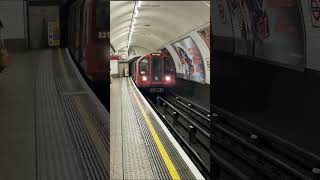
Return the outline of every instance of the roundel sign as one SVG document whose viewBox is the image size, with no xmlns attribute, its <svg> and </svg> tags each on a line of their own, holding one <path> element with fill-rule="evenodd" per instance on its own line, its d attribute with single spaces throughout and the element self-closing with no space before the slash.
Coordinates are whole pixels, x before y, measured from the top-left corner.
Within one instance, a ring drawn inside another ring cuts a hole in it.
<svg viewBox="0 0 320 180">
<path fill-rule="evenodd" d="M 124 54 L 123 54 L 120 56 L 122 60 L 125 60 L 126 59 L 126 55 Z"/>
</svg>

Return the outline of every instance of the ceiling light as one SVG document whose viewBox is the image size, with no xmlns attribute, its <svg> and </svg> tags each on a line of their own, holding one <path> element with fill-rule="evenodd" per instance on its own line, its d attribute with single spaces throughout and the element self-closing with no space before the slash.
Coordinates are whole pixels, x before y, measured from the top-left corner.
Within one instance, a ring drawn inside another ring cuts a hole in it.
<svg viewBox="0 0 320 180">
<path fill-rule="evenodd" d="M 138 3 L 137 4 L 138 8 L 141 6 L 142 2 L 143 1 L 137 1 Z"/>
</svg>

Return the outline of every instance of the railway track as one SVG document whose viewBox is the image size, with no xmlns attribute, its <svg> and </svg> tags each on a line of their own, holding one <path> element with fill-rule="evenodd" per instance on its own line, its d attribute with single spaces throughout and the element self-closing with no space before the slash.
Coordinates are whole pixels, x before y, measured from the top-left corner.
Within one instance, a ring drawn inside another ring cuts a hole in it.
<svg viewBox="0 0 320 180">
<path fill-rule="evenodd" d="M 178 99 L 171 97 L 162 96 L 158 95 L 157 96 L 150 94 L 145 93 L 145 97 L 149 103 L 157 113 L 164 123 L 165 123 L 172 133 L 182 146 L 186 152 L 201 172 L 206 178 L 206 179 L 210 179 L 210 134 L 207 126 L 205 129 L 204 126 L 199 123 L 202 121 L 206 122 L 198 118 L 193 118 L 200 112 L 196 113 L 194 111 L 183 109 L 187 108 L 181 104 L 179 105 Z M 194 104 L 187 106 L 192 109 L 197 105 Z M 207 116 L 202 114 L 202 118 Z"/>
<path fill-rule="evenodd" d="M 232 162 L 237 168 L 233 171 L 237 171 L 239 174 L 246 175 L 248 179 L 282 179 L 286 180 L 297 179 L 309 180 L 313 179 L 317 180 L 320 179 L 320 158 L 294 145 L 259 128 L 245 120 L 230 113 L 218 107 L 213 107 L 213 117 L 214 123 L 212 123 L 213 136 L 211 142 L 213 145 L 215 153 L 222 157 L 228 162 Z M 218 176 L 226 172 L 223 168 L 219 168 L 215 171 Z"/>
<path fill-rule="evenodd" d="M 320 180 L 320 158 L 288 142 L 265 131 L 251 124 L 245 120 L 235 116 L 228 112 L 218 107 L 213 108 L 214 112 L 210 116 L 210 111 L 195 104 L 184 98 L 174 94 L 167 94 L 160 96 L 146 96 L 149 102 L 160 116 L 170 128 L 173 133 L 184 147 L 190 156 L 196 163 L 199 169 L 209 177 L 210 170 L 210 161 L 207 160 L 211 158 L 211 178 L 225 180 L 238 180 L 257 179 L 261 180 L 276 179 L 292 180 L 296 179 L 309 180 Z M 210 139 L 210 133 L 214 135 Z"/>
</svg>

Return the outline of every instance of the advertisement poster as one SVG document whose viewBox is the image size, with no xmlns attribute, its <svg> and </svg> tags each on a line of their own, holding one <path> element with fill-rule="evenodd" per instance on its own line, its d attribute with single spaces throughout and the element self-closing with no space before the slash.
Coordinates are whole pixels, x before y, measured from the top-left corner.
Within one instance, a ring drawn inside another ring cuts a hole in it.
<svg viewBox="0 0 320 180">
<path fill-rule="evenodd" d="M 211 34 L 214 44 L 213 42 L 213 47 L 209 47 L 212 48 L 216 50 L 231 53 L 235 52 L 234 51 L 234 38 L 233 25 L 231 19 L 231 10 L 229 9 L 228 2 L 231 0 L 217 0 L 217 3 L 212 3 L 212 17 L 217 17 L 215 18 L 211 18 Z"/>
<path fill-rule="evenodd" d="M 48 22 L 48 45 L 51 46 L 59 46 L 60 44 L 60 33 L 59 22 Z"/>
<path fill-rule="evenodd" d="M 309 5 L 310 9 L 310 12 L 313 26 L 316 27 L 320 27 L 320 0 L 308 0 Z"/>
<path fill-rule="evenodd" d="M 172 45 L 176 52 L 180 60 L 182 66 L 183 78 L 188 80 L 192 80 L 201 83 L 205 83 L 205 72 L 204 63 L 200 52 L 199 49 L 194 42 L 190 37 L 181 40 L 177 42 L 172 44 Z"/>
<path fill-rule="evenodd" d="M 234 30 L 235 46 L 235 53 L 237 54 L 254 57 L 278 64 L 300 69 L 304 69 L 305 63 L 304 37 L 303 28 L 302 17 L 300 12 L 300 8 L 298 0 L 281 0 L 277 1 L 271 0 L 230 0 L 229 3 Z"/>
<path fill-rule="evenodd" d="M 217 0 L 217 2 L 219 13 L 220 17 L 219 15 L 221 23 L 224 24 L 226 23 L 226 18 L 224 5 L 222 1 L 223 0 Z"/>
<path fill-rule="evenodd" d="M 198 32 L 202 38 L 206 43 L 209 49 L 210 49 L 210 26 L 200 31 L 198 31 Z"/>
</svg>

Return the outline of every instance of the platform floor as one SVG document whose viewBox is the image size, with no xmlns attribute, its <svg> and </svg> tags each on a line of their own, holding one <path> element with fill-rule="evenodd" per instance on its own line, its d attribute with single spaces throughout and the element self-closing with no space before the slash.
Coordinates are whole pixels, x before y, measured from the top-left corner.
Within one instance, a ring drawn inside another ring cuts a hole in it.
<svg viewBox="0 0 320 180">
<path fill-rule="evenodd" d="M 130 78 L 114 78 L 111 87 L 111 114 L 110 118 L 111 128 L 110 136 L 111 146 L 111 159 L 110 163 L 111 179 L 204 179 L 198 170 L 186 154 L 151 108 L 135 86 Z"/>
<path fill-rule="evenodd" d="M 109 114 L 86 84 L 66 51 L 61 49 L 54 50 L 39 50 L 13 54 L 13 64 L 5 72 L 0 74 L 0 180 L 81 180 L 98 179 L 103 180 L 110 179 L 109 170 Z"/>
</svg>

